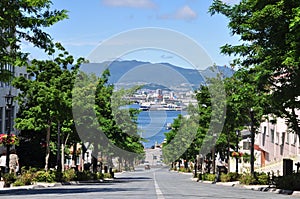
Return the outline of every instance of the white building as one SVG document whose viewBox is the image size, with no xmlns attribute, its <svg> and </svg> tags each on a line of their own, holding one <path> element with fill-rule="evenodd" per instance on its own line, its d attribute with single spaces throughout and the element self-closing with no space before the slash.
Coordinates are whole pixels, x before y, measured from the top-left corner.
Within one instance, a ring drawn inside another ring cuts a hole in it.
<svg viewBox="0 0 300 199">
<path fill-rule="evenodd" d="M 6 105 L 5 97 L 10 91 L 13 96 L 17 96 L 17 95 L 19 91 L 13 87 L 12 87 L 10 83 L 0 82 L 0 133 L 3 134 L 7 133 L 7 131 L 8 125 L 7 127 L 9 117 Z M 26 77 L 24 78 L 29 78 L 25 67 L 15 67 L 7 66 L 3 69 L 6 69 L 12 71 L 15 77 L 22 76 Z M 12 107 L 11 118 L 11 133 L 16 134 L 18 134 L 17 130 L 14 127 L 14 120 L 16 117 L 17 112 L 19 108 L 19 107 L 16 101 L 14 100 Z M 0 152 L 2 148 L 3 151 L 3 146 L 0 148 Z"/>
<path fill-rule="evenodd" d="M 283 159 L 288 159 L 293 160 L 293 169 L 295 172 L 297 168 L 295 163 L 300 162 L 300 147 L 299 136 L 288 127 L 284 118 L 276 118 L 269 117 L 269 119 L 261 123 L 257 133 L 255 135 L 254 153 L 255 159 L 254 167 L 256 171 L 261 172 L 273 172 L 276 174 L 283 175 Z M 240 141 L 239 146 L 239 151 L 245 154 L 245 153 L 250 154 L 250 132 L 248 131 L 249 137 Z M 250 172 L 250 162 L 245 162 L 242 157 L 239 161 L 239 172 Z M 231 158 L 230 163 L 230 171 L 235 171 L 235 158 Z M 300 116 L 300 111 L 296 111 L 297 115 Z"/>
</svg>

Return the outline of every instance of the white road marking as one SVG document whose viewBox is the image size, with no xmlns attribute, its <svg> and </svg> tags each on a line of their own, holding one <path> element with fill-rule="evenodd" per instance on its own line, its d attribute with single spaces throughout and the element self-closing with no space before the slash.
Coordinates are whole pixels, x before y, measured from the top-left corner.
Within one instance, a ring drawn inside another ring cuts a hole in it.
<svg viewBox="0 0 300 199">
<path fill-rule="evenodd" d="M 153 173 L 154 177 L 154 182 L 157 198 L 158 199 L 164 199 L 164 197 L 160 189 L 156 180 L 155 172 Z"/>
</svg>

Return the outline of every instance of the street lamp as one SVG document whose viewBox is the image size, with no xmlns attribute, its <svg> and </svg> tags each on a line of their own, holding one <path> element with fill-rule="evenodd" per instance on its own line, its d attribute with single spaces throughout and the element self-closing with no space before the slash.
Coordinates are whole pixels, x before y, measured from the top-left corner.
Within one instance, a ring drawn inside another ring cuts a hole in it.
<svg viewBox="0 0 300 199">
<path fill-rule="evenodd" d="M 10 137 L 11 131 L 11 122 L 12 106 L 14 98 L 14 97 L 11 93 L 11 89 L 9 92 L 10 93 L 5 96 L 6 107 L 8 120 L 7 125 L 7 137 Z M 10 154 L 10 144 L 7 144 L 6 147 L 6 168 L 5 172 L 8 173 L 9 171 Z"/>
<path fill-rule="evenodd" d="M 236 152 L 240 151 L 239 150 L 239 135 L 240 131 L 238 130 L 236 130 Z M 235 160 L 236 158 L 236 173 L 238 173 L 238 156 L 236 156 Z"/>
<path fill-rule="evenodd" d="M 250 170 L 252 175 L 254 175 L 254 144 L 255 136 L 254 121 L 254 112 L 252 108 L 250 110 L 251 127 L 251 143 L 250 147 L 251 145 L 250 152 Z"/>
</svg>

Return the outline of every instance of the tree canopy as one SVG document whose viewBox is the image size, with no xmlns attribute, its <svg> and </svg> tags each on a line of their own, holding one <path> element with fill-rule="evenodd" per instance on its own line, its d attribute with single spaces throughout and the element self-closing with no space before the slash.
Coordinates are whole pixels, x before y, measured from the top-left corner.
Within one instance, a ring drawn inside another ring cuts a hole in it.
<svg viewBox="0 0 300 199">
<path fill-rule="evenodd" d="M 68 125 L 73 118 L 72 113 L 72 91 L 74 83 L 79 67 L 84 60 L 80 58 L 74 64 L 74 58 L 66 52 L 64 48 L 60 44 L 56 44 L 57 52 L 62 52 L 53 60 L 32 60 L 28 66 L 27 71 L 30 77 L 29 79 L 22 76 L 15 78 L 13 85 L 21 91 L 17 97 L 20 108 L 18 115 L 15 121 L 17 129 L 28 131 L 28 130 L 40 132 L 47 131 L 45 139 L 47 148 L 46 155 L 46 159 L 49 158 L 50 150 L 50 141 L 56 138 L 57 134 L 58 133 L 54 127 L 58 127 L 58 125 Z M 45 169 L 48 170 L 47 159 L 46 161 Z M 51 132 L 56 132 L 56 134 L 51 134 Z"/>
<path fill-rule="evenodd" d="M 229 19 L 228 27 L 231 31 L 232 35 L 240 36 L 240 44 L 237 45 L 227 44 L 221 47 L 221 52 L 228 55 L 236 55 L 237 57 L 232 64 L 239 66 L 241 75 L 246 73 L 252 77 L 248 79 L 247 75 L 241 76 L 241 81 L 245 84 L 251 85 L 254 89 L 252 95 L 260 95 L 264 97 L 265 103 L 263 112 L 266 114 L 271 113 L 286 118 L 288 123 L 297 134 L 300 135 L 299 126 L 299 119 L 295 113 L 295 110 L 300 108 L 298 100 L 300 91 L 300 85 L 299 76 L 300 72 L 299 61 L 299 28 L 300 2 L 297 0 L 280 0 L 268 1 L 244 0 L 237 4 L 233 5 L 229 5 L 220 0 L 215 0 L 209 10 L 211 14 L 221 13 Z"/>
<path fill-rule="evenodd" d="M 51 10 L 52 0 L 1 0 L 0 7 L 0 31 L 1 35 L 0 40 L 0 81 L 10 81 L 13 75 L 11 70 L 8 70 L 7 65 L 14 66 L 26 66 L 28 59 L 28 53 L 21 49 L 21 44 L 24 43 L 28 44 L 43 50 L 48 54 L 52 54 L 54 51 L 54 44 L 50 35 L 44 31 L 44 28 L 49 27 L 62 20 L 67 18 L 67 10 Z"/>
</svg>

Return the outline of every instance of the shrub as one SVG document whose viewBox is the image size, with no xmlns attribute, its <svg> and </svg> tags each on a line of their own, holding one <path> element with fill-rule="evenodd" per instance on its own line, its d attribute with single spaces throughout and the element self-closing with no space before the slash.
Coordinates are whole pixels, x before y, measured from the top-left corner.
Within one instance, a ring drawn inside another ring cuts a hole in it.
<svg viewBox="0 0 300 199">
<path fill-rule="evenodd" d="M 8 173 L 3 176 L 4 184 L 5 187 L 8 187 L 16 181 L 16 175 L 15 177 L 14 173 Z"/>
<path fill-rule="evenodd" d="M 256 175 L 258 184 L 263 185 L 268 185 L 269 183 L 269 177 L 266 173 L 262 172 L 263 173 L 257 173 Z"/>
<path fill-rule="evenodd" d="M 276 177 L 275 176 L 274 181 L 276 188 L 280 189 L 284 189 L 296 191 L 300 191 L 300 175 L 299 173 L 295 173 L 295 174 L 284 176 Z"/>
<path fill-rule="evenodd" d="M 239 180 L 241 184 L 250 185 L 258 184 L 257 183 L 257 179 L 256 181 L 255 177 L 248 173 L 246 173 L 242 175 L 241 176 Z"/>
<path fill-rule="evenodd" d="M 220 176 L 221 183 L 222 182 L 227 182 L 238 181 L 240 177 L 240 174 L 239 174 L 235 172 L 231 172 L 227 174 L 222 173 Z"/>
<path fill-rule="evenodd" d="M 103 176 L 103 178 L 112 178 L 111 174 L 109 173 L 104 173 Z"/>
<path fill-rule="evenodd" d="M 223 182 L 230 182 L 231 180 L 230 176 L 231 175 L 227 174 L 222 173 L 220 176 L 220 181 Z"/>
<path fill-rule="evenodd" d="M 230 181 L 239 181 L 241 175 L 238 173 L 234 172 L 231 172 L 227 174 L 230 176 Z"/>
<path fill-rule="evenodd" d="M 13 184 L 13 186 L 24 186 L 25 185 L 23 181 L 21 179 L 17 179 Z"/>
<path fill-rule="evenodd" d="M 37 169 L 33 168 L 29 168 L 29 170 L 25 170 L 27 169 L 24 167 L 22 167 L 21 170 L 21 175 L 19 176 L 17 176 L 16 180 L 13 184 L 14 186 L 18 186 L 31 185 L 33 183 L 36 173 Z"/>
<path fill-rule="evenodd" d="M 98 177 L 97 173 L 93 173 L 90 171 L 81 171 L 83 172 L 79 171 L 81 172 L 77 172 L 77 180 L 80 181 L 95 180 L 99 179 L 98 178 Z"/>
<path fill-rule="evenodd" d="M 215 180 L 216 175 L 214 174 L 208 173 L 206 173 L 202 175 L 203 180 L 202 178 L 202 180 L 212 181 L 216 181 Z"/>
<path fill-rule="evenodd" d="M 187 168 L 181 167 L 180 169 L 179 167 L 179 172 L 191 172 L 193 171 L 189 168 Z"/>
<path fill-rule="evenodd" d="M 54 172 L 48 171 L 37 171 L 35 177 L 35 181 L 40 182 L 54 182 L 56 177 Z"/>
<path fill-rule="evenodd" d="M 31 185 L 35 176 L 35 173 L 33 173 L 30 171 L 25 171 L 27 172 L 23 172 L 20 177 L 18 177 L 17 181 L 20 181 L 19 184 L 27 185 Z M 14 185 L 16 186 L 15 183 Z"/>
<path fill-rule="evenodd" d="M 76 173 L 74 169 L 67 169 L 69 170 L 65 170 L 62 174 L 62 180 L 66 182 L 68 182 L 76 179 L 77 178 Z"/>
<path fill-rule="evenodd" d="M 97 179 L 104 179 L 104 174 L 99 172 L 97 174 Z"/>
</svg>

